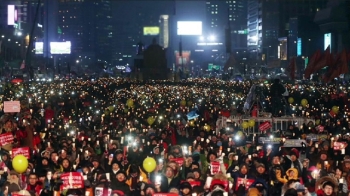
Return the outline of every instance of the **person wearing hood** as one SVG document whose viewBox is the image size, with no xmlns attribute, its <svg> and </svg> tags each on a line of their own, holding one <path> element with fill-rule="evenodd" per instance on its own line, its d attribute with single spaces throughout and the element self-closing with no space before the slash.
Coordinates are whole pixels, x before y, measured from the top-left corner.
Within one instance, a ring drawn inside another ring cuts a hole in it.
<svg viewBox="0 0 350 196">
<path fill-rule="evenodd" d="M 132 194 L 139 194 L 140 192 L 139 182 L 143 182 L 147 183 L 148 182 L 148 178 L 146 174 L 146 173 L 143 172 L 140 167 L 136 166 L 138 165 L 131 164 L 127 170 L 126 173 L 127 177 L 126 184 L 130 187 L 131 193 Z"/>
<path fill-rule="evenodd" d="M 295 168 L 297 171 L 298 177 L 301 177 L 302 171 L 302 164 L 299 159 L 299 152 L 296 148 L 292 148 L 289 154 L 289 155 L 285 156 L 284 161 L 285 161 L 284 166 L 284 170 L 286 171 L 290 168 Z"/>
<path fill-rule="evenodd" d="M 282 178 L 281 170 L 277 170 L 276 173 L 276 177 L 280 182 L 284 184 L 291 180 L 299 181 L 298 172 L 299 171 L 295 168 L 291 168 L 286 171 L 286 175 L 283 177 Z"/>
<path fill-rule="evenodd" d="M 130 193 L 130 188 L 128 184 L 126 184 L 126 176 L 127 176 L 125 172 L 119 170 L 116 174 L 117 175 L 111 176 L 111 186 L 112 190 L 119 190 L 123 192 L 124 194 L 129 195 Z"/>
</svg>

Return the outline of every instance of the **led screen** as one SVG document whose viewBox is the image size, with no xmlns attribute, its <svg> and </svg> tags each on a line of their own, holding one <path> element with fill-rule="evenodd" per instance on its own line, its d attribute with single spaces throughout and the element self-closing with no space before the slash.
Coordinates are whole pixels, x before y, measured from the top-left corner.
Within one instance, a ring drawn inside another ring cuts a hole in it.
<svg viewBox="0 0 350 196">
<path fill-rule="evenodd" d="M 332 45 L 331 40 L 332 36 L 331 33 L 326 33 L 328 34 L 324 34 L 324 50 L 326 50 L 329 45 L 331 49 Z"/>
<path fill-rule="evenodd" d="M 8 25 L 14 25 L 15 23 L 15 5 L 8 5 Z"/>
<path fill-rule="evenodd" d="M 202 35 L 202 22 L 200 21 L 178 21 L 177 24 L 177 35 Z"/>
<path fill-rule="evenodd" d="M 43 54 L 43 44 L 44 46 L 43 42 L 35 42 L 35 54 Z"/>
<path fill-rule="evenodd" d="M 160 30 L 159 27 L 155 26 L 151 27 L 143 27 L 143 35 L 146 36 L 150 36 L 159 35 Z"/>
<path fill-rule="evenodd" d="M 69 41 L 65 42 L 50 42 L 50 53 L 53 54 L 70 54 L 71 52 L 71 42 Z"/>
</svg>

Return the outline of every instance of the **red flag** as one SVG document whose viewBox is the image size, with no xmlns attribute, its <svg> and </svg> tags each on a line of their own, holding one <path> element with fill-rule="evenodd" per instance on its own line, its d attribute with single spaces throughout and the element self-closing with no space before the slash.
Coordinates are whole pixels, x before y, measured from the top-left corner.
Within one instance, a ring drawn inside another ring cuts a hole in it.
<svg viewBox="0 0 350 196">
<path fill-rule="evenodd" d="M 333 65 L 331 66 L 329 66 L 329 68 L 326 74 L 325 75 L 324 80 L 325 82 L 329 82 L 333 80 L 335 78 L 342 74 L 348 73 L 348 67 L 347 54 L 345 50 L 344 50 L 339 54 L 338 54 L 336 59 Z"/>
<path fill-rule="evenodd" d="M 330 51 L 330 46 L 328 46 L 324 53 L 322 55 L 318 62 L 316 63 L 312 70 L 312 73 L 314 73 L 318 71 L 327 66 L 330 66 L 332 64 L 333 58 Z"/>
<path fill-rule="evenodd" d="M 310 60 L 306 69 L 305 68 L 304 76 L 305 74 L 305 78 L 310 78 L 310 76 L 313 72 L 313 69 L 316 64 L 320 59 L 321 58 L 321 54 L 320 50 L 317 50 L 312 56 L 310 59 Z"/>
<path fill-rule="evenodd" d="M 25 61 L 23 59 L 22 65 L 21 63 L 20 69 L 25 69 Z"/>
<path fill-rule="evenodd" d="M 288 67 L 289 69 L 291 79 L 294 80 L 295 78 L 296 63 L 296 59 L 294 56 L 290 61 L 290 63 Z"/>
</svg>

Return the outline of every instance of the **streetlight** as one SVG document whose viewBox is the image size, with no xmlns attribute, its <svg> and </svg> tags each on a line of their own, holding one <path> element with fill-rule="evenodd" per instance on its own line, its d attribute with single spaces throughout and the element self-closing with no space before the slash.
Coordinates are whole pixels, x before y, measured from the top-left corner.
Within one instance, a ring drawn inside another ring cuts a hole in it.
<svg viewBox="0 0 350 196">
<path fill-rule="evenodd" d="M 6 36 L 3 35 L 0 37 L 4 38 Z"/>
<path fill-rule="evenodd" d="M 209 41 L 215 41 L 216 37 L 214 35 L 210 35 L 208 38 Z"/>
</svg>

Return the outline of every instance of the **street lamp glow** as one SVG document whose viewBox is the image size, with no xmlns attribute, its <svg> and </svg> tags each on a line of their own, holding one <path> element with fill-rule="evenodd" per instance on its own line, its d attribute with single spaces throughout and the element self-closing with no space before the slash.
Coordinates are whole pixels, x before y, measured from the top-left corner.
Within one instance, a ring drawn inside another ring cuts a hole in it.
<svg viewBox="0 0 350 196">
<path fill-rule="evenodd" d="M 216 39 L 217 38 L 213 35 L 210 35 L 208 38 L 209 41 L 215 41 Z"/>
<path fill-rule="evenodd" d="M 79 63 L 79 60 L 76 60 L 76 63 Z"/>
</svg>

